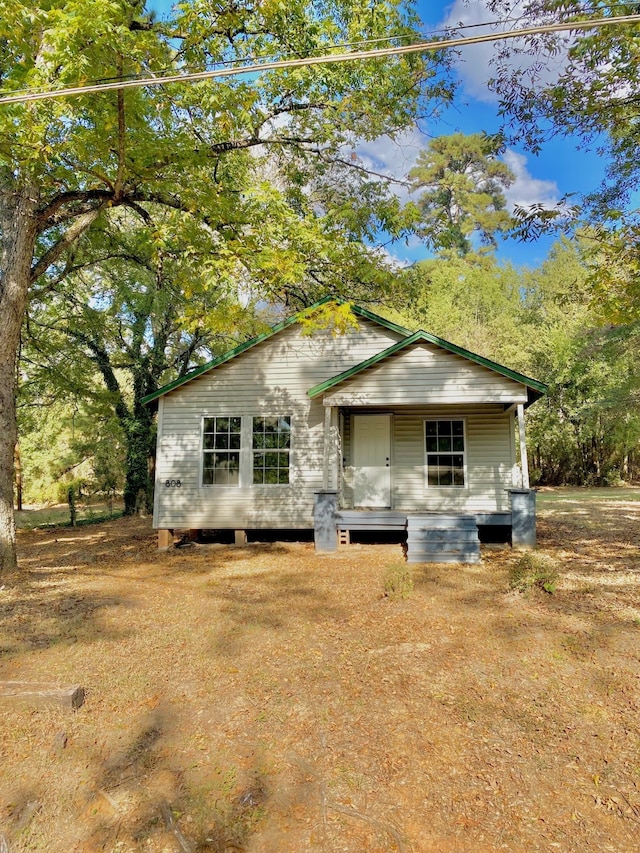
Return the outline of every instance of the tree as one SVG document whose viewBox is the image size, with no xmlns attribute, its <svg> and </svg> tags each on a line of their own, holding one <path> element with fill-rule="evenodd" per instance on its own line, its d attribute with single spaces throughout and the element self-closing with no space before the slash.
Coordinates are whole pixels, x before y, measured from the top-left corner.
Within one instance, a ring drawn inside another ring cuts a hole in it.
<svg viewBox="0 0 640 853">
<path fill-rule="evenodd" d="M 589 264 L 580 242 L 565 239 L 554 244 L 546 260 L 538 268 L 518 270 L 498 264 L 492 255 L 471 253 L 463 257 L 438 257 L 419 263 L 403 274 L 398 286 L 399 321 L 411 327 L 420 326 L 444 338 L 547 383 L 550 390 L 528 413 L 528 440 L 533 479 L 540 484 L 605 484 L 639 476 L 640 417 L 637 404 L 640 400 L 640 362 L 637 327 L 610 324 L 592 297 L 593 284 Z"/>
<path fill-rule="evenodd" d="M 212 254 L 223 274 L 281 293 L 308 272 L 297 237 L 319 262 L 316 271 L 330 286 L 338 243 L 349 257 L 367 263 L 366 253 L 352 252 L 353 233 L 322 207 L 325 173 L 354 172 L 343 146 L 357 137 L 372 138 L 404 129 L 432 98 L 448 96 L 442 56 L 396 59 L 266 73 L 249 80 L 190 86 L 149 87 L 0 108 L 0 570 L 15 566 L 15 531 L 12 508 L 12 471 L 15 440 L 15 362 L 21 326 L 29 294 L 43 297 L 73 262 L 69 251 L 86 232 L 123 207 L 148 224 L 162 207 L 183 215 L 186 228 L 208 235 Z M 52 0 L 35 8 L 18 0 L 3 0 L 0 17 L 0 76 L 4 92 L 30 87 L 74 85 L 82 81 L 199 68 L 254 56 L 306 56 L 335 42 L 353 42 L 390 34 L 413 36 L 417 20 L 410 5 L 394 0 L 372 7 L 357 0 L 338 0 L 330 5 L 273 0 L 259 5 L 241 1 L 224 7 L 199 0 L 179 4 L 171 22 L 155 24 L 138 0 Z M 383 198 L 384 187 L 357 173 L 370 198 Z M 318 197 L 317 206 L 306 189 L 314 183 Z M 334 253 L 322 256 L 322 240 Z"/>
<path fill-rule="evenodd" d="M 519 325 L 522 309 L 521 287 L 523 282 L 518 271 L 509 265 L 501 266 L 492 253 L 470 253 L 464 256 L 439 257 L 419 262 L 402 274 L 399 280 L 396 304 L 402 310 L 403 322 L 412 328 L 418 327 L 426 329 L 436 335 L 494 360 L 517 368 L 523 366 L 523 333 Z"/>
<path fill-rule="evenodd" d="M 100 389 L 98 377 L 93 376 L 93 386 L 89 389 L 90 377 L 83 375 L 82 396 L 76 396 L 68 386 L 64 396 L 58 394 L 49 381 L 45 389 L 30 380 L 19 395 L 18 416 L 24 498 L 29 503 L 54 503 L 67 501 L 69 487 L 74 487 L 74 497 L 98 497 L 111 503 L 117 494 L 121 494 L 124 484 L 125 443 L 120 426 L 114 415 L 109 395 Z"/>
<path fill-rule="evenodd" d="M 151 510 L 153 483 L 149 462 L 155 457 L 155 434 L 152 409 L 141 404 L 144 396 L 156 390 L 163 380 L 183 376 L 190 368 L 263 328 L 252 303 L 239 304 L 237 292 L 219 276 L 210 282 L 202 268 L 210 258 L 196 251 L 195 245 L 185 254 L 181 228 L 166 221 L 172 214 L 157 219 L 155 230 L 136 226 L 136 222 L 123 211 L 104 228 L 95 228 L 80 240 L 74 253 L 74 268 L 41 299 L 32 299 L 28 307 L 20 363 L 23 381 L 63 397 L 69 394 L 88 399 L 95 397 L 96 376 L 103 387 L 102 397 L 119 423 L 126 448 L 124 496 L 125 514 L 132 514 L 142 505 Z"/>
<path fill-rule="evenodd" d="M 606 322 L 591 297 L 592 287 L 588 258 L 579 242 L 565 239 L 553 245 L 546 261 L 537 269 L 524 272 L 521 285 L 523 304 L 522 321 L 526 332 L 525 345 L 526 371 L 549 384 L 549 393 L 531 409 L 529 416 L 529 437 L 532 467 L 537 481 L 544 484 L 604 485 L 637 475 L 637 449 L 640 438 L 640 419 L 634 411 L 634 404 L 639 398 L 637 334 Z"/>
<path fill-rule="evenodd" d="M 536 152 L 554 136 L 571 136 L 579 147 L 596 150 L 606 161 L 606 178 L 600 187 L 594 187 L 570 205 L 566 199 L 555 212 L 538 208 L 520 212 L 523 236 L 533 236 L 540 231 L 572 226 L 586 236 L 593 247 L 588 253 L 599 262 L 592 267 L 592 279 L 598 286 L 597 298 L 610 302 L 613 319 L 637 320 L 640 316 L 640 291 L 636 271 L 640 266 L 640 211 L 634 198 L 640 173 L 640 138 L 637 115 L 640 98 L 640 22 L 535 36 L 504 44 L 494 59 L 494 76 L 490 84 L 500 99 L 505 137 L 515 137 Z M 519 13 L 522 25 L 638 14 L 638 4 L 605 2 L 579 3 L 575 0 L 528 0 Z M 490 7 L 499 16 L 513 8 L 507 0 L 491 0 Z"/>
<path fill-rule="evenodd" d="M 436 137 L 418 156 L 416 165 L 408 174 L 414 190 L 422 190 L 416 203 L 420 225 L 420 232 L 434 250 L 452 250 L 463 256 L 472 250 L 472 237 L 477 236 L 483 244 L 496 246 L 496 233 L 506 232 L 511 224 L 511 219 L 505 208 L 504 190 L 514 181 L 514 175 L 506 164 L 499 160 L 500 140 L 480 133 L 468 135 L 456 133 L 449 136 Z"/>
</svg>

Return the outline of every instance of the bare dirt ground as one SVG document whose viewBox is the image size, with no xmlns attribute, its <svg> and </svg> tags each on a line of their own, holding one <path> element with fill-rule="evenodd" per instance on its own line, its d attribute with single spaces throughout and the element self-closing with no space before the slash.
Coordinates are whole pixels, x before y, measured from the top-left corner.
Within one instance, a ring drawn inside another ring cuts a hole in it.
<svg viewBox="0 0 640 853">
<path fill-rule="evenodd" d="M 411 566 L 415 590 L 405 601 L 382 596 L 388 567 L 402 563 L 399 545 L 349 546 L 334 556 L 316 557 L 310 544 L 193 547 L 159 554 L 148 521 L 123 519 L 75 530 L 20 533 L 22 575 L 0 588 L 0 678 L 84 685 L 87 700 L 80 710 L 3 708 L 0 720 L 0 841 L 13 853 L 120 851 L 295 853 L 299 851 L 403 851 L 407 853 L 487 853 L 491 851 L 638 851 L 640 840 L 640 501 L 609 500 L 550 501 L 540 513 L 539 550 L 553 558 L 561 578 L 555 594 L 509 592 L 507 571 L 519 556 L 508 550 L 485 550 L 481 566 Z"/>
</svg>

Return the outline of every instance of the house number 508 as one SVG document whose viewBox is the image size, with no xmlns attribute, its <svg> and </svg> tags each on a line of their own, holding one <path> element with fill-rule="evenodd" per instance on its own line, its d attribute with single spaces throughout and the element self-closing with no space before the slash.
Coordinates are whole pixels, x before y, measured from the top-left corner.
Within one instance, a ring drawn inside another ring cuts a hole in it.
<svg viewBox="0 0 640 853">
<path fill-rule="evenodd" d="M 165 486 L 168 488 L 175 487 L 180 488 L 181 486 L 181 480 L 179 479 L 167 479 L 165 482 Z"/>
</svg>

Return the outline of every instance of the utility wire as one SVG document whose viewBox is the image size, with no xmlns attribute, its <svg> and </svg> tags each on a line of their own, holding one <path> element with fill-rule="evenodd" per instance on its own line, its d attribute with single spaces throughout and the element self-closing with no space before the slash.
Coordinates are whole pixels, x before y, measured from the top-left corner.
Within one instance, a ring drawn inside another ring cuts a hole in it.
<svg viewBox="0 0 640 853">
<path fill-rule="evenodd" d="M 418 33 L 426 39 L 432 39 L 441 34 L 445 34 L 451 37 L 454 32 L 457 36 L 464 31 L 490 27 L 495 28 L 521 22 L 526 19 L 524 15 L 468 24 L 460 23 Z M 349 42 L 338 42 L 326 47 L 332 50 L 352 48 L 361 48 L 367 45 L 379 45 L 385 42 L 397 41 L 408 37 L 409 33 L 396 33 L 385 36 Z M 231 67 L 250 62 L 256 64 L 271 61 L 268 54 L 221 59 L 214 63 L 218 69 Z M 84 87 L 127 80 L 143 80 L 141 73 L 131 73 L 97 78 L 85 82 Z M 23 94 L 38 93 L 43 91 L 41 86 L 33 85 L 14 90 L 0 89 L 0 97 L 16 97 Z M 160 81 L 169 73 L 168 69 L 157 69 L 153 78 Z M 200 73 L 188 71 L 188 66 L 184 66 L 182 73 L 183 78 L 192 73 Z M 574 14 L 588 14 L 588 9 L 577 9 Z M 629 4 L 619 3 L 609 8 L 625 7 Z"/>
<path fill-rule="evenodd" d="M 525 16 L 520 16 L 469 24 L 459 24 L 417 33 L 426 39 L 433 38 L 440 34 L 446 34 L 450 36 L 454 33 L 458 34 L 464 31 L 480 28 L 504 26 L 511 23 L 517 23 L 523 20 Z M 339 42 L 323 46 L 330 50 L 361 48 L 368 45 L 379 45 L 383 43 L 396 42 L 416 33 L 395 33 L 385 36 L 348 42 Z M 237 66 L 242 63 L 250 62 L 254 63 L 270 61 L 269 54 L 255 55 L 218 60 L 215 64 L 217 68 Z M 115 75 L 91 79 L 83 85 L 86 86 L 126 80 L 137 80 L 142 79 L 141 73 L 131 73 L 127 74 Z M 34 93 L 42 91 L 42 86 L 32 85 L 13 90 L 0 88 L 0 97 Z M 158 69 L 155 73 L 155 78 L 159 80 L 170 72 L 166 69 Z M 183 76 L 189 74 L 188 66 L 183 66 Z"/>
<path fill-rule="evenodd" d="M 558 23 L 524 28 L 503 32 L 445 40 L 425 42 L 366 51 L 356 51 L 344 54 L 335 54 L 246 65 L 238 68 L 219 69 L 201 72 L 134 79 L 123 79 L 117 82 L 103 83 L 16 95 L 0 98 L 0 104 L 22 103 L 85 94 L 186 82 L 194 82 L 216 78 L 258 73 L 270 70 L 306 67 L 314 65 L 331 64 L 433 51 L 541 34 L 568 31 L 596 29 L 615 24 L 640 23 L 640 15 L 624 16 Z"/>
</svg>

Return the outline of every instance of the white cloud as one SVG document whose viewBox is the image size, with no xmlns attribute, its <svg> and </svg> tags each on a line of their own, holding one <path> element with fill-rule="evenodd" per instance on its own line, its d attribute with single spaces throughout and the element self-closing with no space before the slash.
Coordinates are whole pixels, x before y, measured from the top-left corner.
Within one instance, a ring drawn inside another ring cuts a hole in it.
<svg viewBox="0 0 640 853">
<path fill-rule="evenodd" d="M 402 257 L 398 254 L 393 253 L 385 246 L 377 246 L 371 249 L 373 255 L 374 254 L 384 260 L 394 272 L 410 266 L 411 262 L 407 259 Z"/>
<path fill-rule="evenodd" d="M 498 50 L 507 45 L 507 41 L 495 42 L 489 41 L 479 44 L 462 46 L 456 64 L 466 92 L 477 100 L 485 102 L 496 102 L 499 96 L 488 88 L 488 80 L 497 73 L 492 64 L 496 58 Z M 465 31 L 463 36 L 498 33 L 532 25 L 531 19 L 525 21 L 519 18 L 523 11 L 523 4 L 517 3 L 512 7 L 509 20 L 502 23 L 495 23 L 498 14 L 488 9 L 483 0 L 475 0 L 471 3 L 466 0 L 455 0 L 440 26 L 454 29 L 460 26 L 474 26 L 474 29 Z M 535 68 L 541 84 L 555 80 L 562 71 L 566 54 L 561 50 L 552 58 L 546 55 L 511 55 L 507 63 L 512 69 Z M 508 43 L 511 49 L 524 48 L 524 41 L 520 39 L 510 39 Z M 567 42 L 572 36 L 566 36 Z"/>
<path fill-rule="evenodd" d="M 366 165 L 370 168 L 397 178 L 404 178 L 415 163 L 418 154 L 425 144 L 424 138 L 418 129 L 414 127 L 395 137 L 383 136 L 371 141 L 359 140 L 357 144 L 357 153 Z"/>
<path fill-rule="evenodd" d="M 357 154 L 365 168 L 403 180 L 414 165 L 419 152 L 427 145 L 428 141 L 417 127 L 395 140 L 385 136 L 372 141 L 358 141 L 356 148 Z M 502 158 L 515 175 L 515 181 L 505 192 L 508 209 L 513 210 L 516 205 L 526 208 L 534 204 L 541 204 L 548 209 L 556 206 L 562 195 L 555 181 L 536 178 L 529 172 L 527 157 L 509 148 Z M 391 189 L 405 204 L 412 196 L 409 187 L 398 184 L 391 184 Z"/>
<path fill-rule="evenodd" d="M 414 166 L 419 153 L 427 145 L 427 140 L 418 128 L 414 127 L 393 138 L 386 136 L 381 136 L 374 140 L 357 140 L 354 144 L 354 149 L 363 167 L 369 170 L 395 179 L 399 181 L 406 181 L 409 172 Z M 390 191 L 397 196 L 402 203 L 406 203 L 410 196 L 409 187 L 401 183 L 390 183 Z"/>
<path fill-rule="evenodd" d="M 503 156 L 504 162 L 510 167 L 516 178 L 514 182 L 505 192 L 508 208 L 512 210 L 516 206 L 527 208 L 534 204 L 541 204 L 546 208 L 555 207 L 560 200 L 561 194 L 555 181 L 538 179 L 531 175 L 527 167 L 527 157 L 509 148 Z"/>
<path fill-rule="evenodd" d="M 342 147 L 341 156 L 344 161 L 353 161 L 354 166 L 358 166 L 370 172 L 372 180 L 381 180 L 385 177 L 391 179 L 389 186 L 390 192 L 398 197 L 402 204 L 407 202 L 410 196 L 410 189 L 406 184 L 408 173 L 415 164 L 419 152 L 427 144 L 424 134 L 415 126 L 393 137 L 385 135 L 372 140 L 366 140 L 354 137 Z"/>
<path fill-rule="evenodd" d="M 408 173 L 415 163 L 418 153 L 429 143 L 417 127 L 403 135 L 402 139 L 393 140 L 388 137 L 381 137 L 373 141 L 357 141 L 356 152 L 364 167 L 401 180 L 406 179 Z M 505 190 L 508 209 L 512 211 L 517 206 L 527 208 L 535 204 L 540 204 L 547 208 L 552 208 L 557 205 L 562 195 L 555 181 L 537 178 L 530 173 L 526 156 L 508 148 L 502 158 L 516 176 L 513 184 Z M 408 186 L 393 183 L 389 186 L 403 204 L 416 197 L 416 193 L 412 194 Z"/>
</svg>

